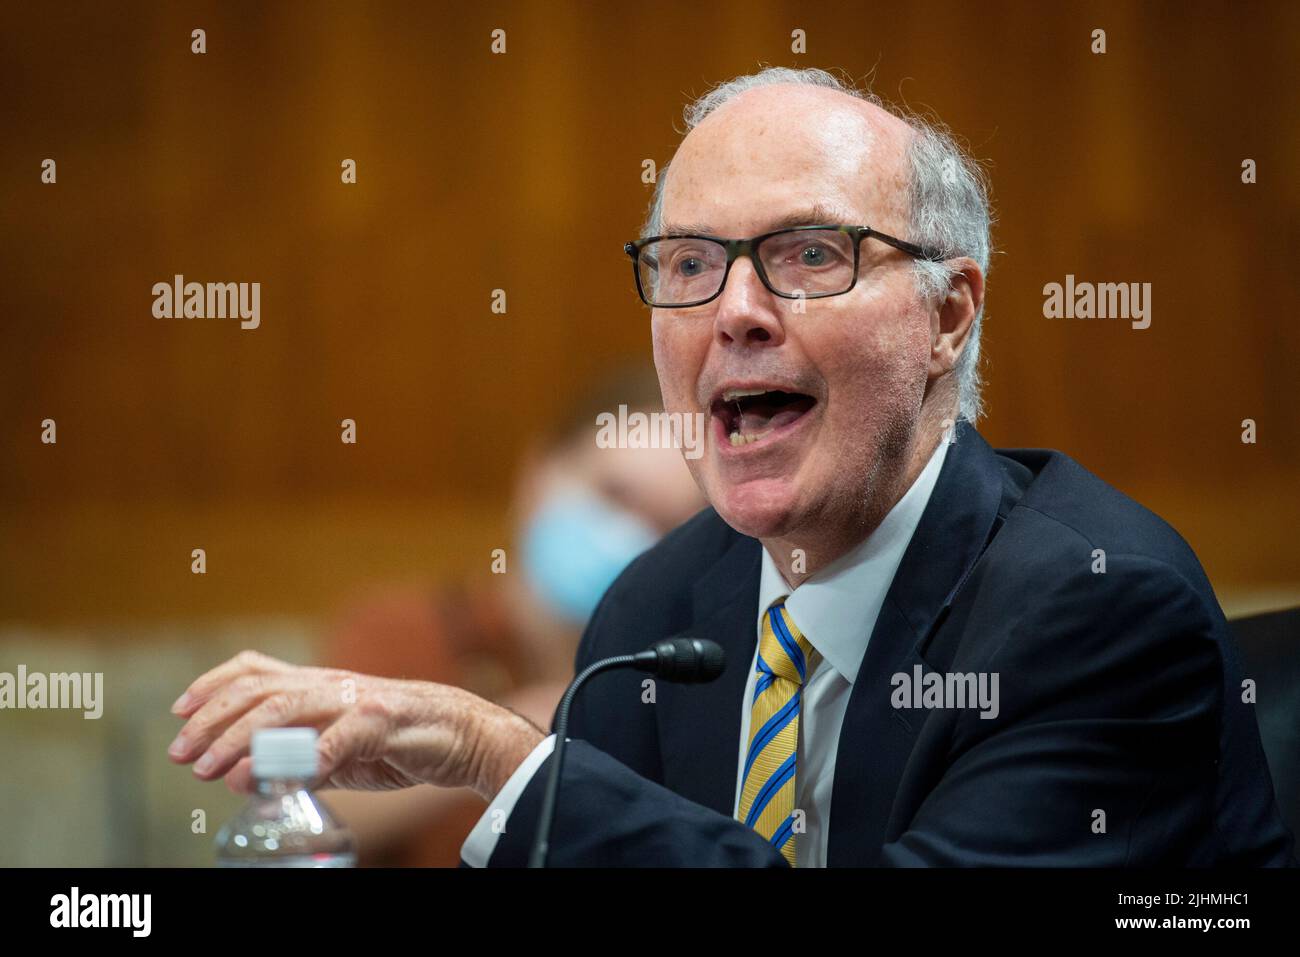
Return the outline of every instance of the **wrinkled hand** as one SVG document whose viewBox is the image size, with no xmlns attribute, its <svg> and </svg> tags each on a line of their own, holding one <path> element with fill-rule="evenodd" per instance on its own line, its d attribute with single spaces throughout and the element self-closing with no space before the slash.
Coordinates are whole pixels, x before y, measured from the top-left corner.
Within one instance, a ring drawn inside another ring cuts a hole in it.
<svg viewBox="0 0 1300 957">
<path fill-rule="evenodd" d="M 171 760 L 185 764 L 195 761 L 194 774 L 205 781 L 223 776 L 233 792 L 254 791 L 250 754 L 252 731 L 267 727 L 313 727 L 318 730 L 319 786 L 380 790 L 424 784 L 472 788 L 486 800 L 492 798 L 545 733 L 515 713 L 456 687 L 429 682 L 389 679 L 329 668 L 295 666 L 256 652 L 244 651 L 196 679 L 172 707 L 173 713 L 188 720 L 169 749 Z"/>
</svg>

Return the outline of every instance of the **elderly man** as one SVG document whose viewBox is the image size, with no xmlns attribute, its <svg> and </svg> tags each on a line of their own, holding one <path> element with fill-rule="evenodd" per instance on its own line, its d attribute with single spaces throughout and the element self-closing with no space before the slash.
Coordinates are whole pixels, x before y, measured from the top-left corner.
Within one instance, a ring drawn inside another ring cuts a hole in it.
<svg viewBox="0 0 1300 957">
<path fill-rule="evenodd" d="M 728 659 L 722 678 L 706 686 L 653 685 L 632 671 L 604 674 L 576 702 L 549 862 L 556 865 L 1256 865 L 1292 863 L 1294 839 L 1281 820 L 1234 649 L 1208 581 L 1186 543 L 1159 519 L 1055 451 L 993 451 L 972 426 L 979 413 L 978 348 L 989 253 L 989 212 L 980 172 L 943 133 L 815 70 L 770 69 L 723 84 L 687 109 L 688 134 L 662 175 L 642 240 L 628 245 L 642 299 L 651 306 L 654 354 L 666 410 L 708 416 L 706 454 L 687 462 L 711 506 L 638 558 L 606 593 L 578 650 L 577 668 L 682 633 L 720 642 Z M 361 676 L 356 704 L 340 703 L 338 671 L 296 668 L 248 652 L 197 679 L 173 710 L 188 720 L 172 756 L 246 791 L 250 731 L 269 723 L 319 726 L 324 777 L 336 786 L 470 785 L 490 803 L 461 852 L 466 864 L 523 864 L 537 819 L 554 740 L 516 715 L 451 687 Z"/>
</svg>

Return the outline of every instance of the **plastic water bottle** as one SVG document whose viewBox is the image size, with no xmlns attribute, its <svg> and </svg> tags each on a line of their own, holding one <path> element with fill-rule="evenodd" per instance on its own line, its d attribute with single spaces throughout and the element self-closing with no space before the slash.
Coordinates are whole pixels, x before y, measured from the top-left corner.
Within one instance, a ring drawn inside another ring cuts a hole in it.
<svg viewBox="0 0 1300 957">
<path fill-rule="evenodd" d="M 317 731 L 311 728 L 279 728 L 254 731 L 251 745 L 252 769 L 258 790 L 245 807 L 221 829 L 216 838 L 217 867 L 354 867 L 356 863 L 355 843 L 350 832 L 337 821 L 310 789 L 317 773 Z"/>
</svg>

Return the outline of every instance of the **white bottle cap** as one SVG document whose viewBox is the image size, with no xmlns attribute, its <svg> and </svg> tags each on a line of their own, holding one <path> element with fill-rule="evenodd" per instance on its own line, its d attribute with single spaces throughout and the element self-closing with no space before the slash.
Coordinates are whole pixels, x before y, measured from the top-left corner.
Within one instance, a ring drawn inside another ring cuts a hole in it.
<svg viewBox="0 0 1300 957">
<path fill-rule="evenodd" d="M 251 748 L 253 777 L 262 779 L 282 778 L 311 779 L 315 777 L 318 767 L 316 747 L 319 733 L 313 728 L 272 728 L 258 730 L 253 733 Z"/>
</svg>

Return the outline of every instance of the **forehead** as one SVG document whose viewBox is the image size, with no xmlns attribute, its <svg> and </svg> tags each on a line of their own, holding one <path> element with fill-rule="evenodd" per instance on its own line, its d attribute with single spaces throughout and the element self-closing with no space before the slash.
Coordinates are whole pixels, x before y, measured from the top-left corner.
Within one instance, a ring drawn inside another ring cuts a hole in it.
<svg viewBox="0 0 1300 957">
<path fill-rule="evenodd" d="M 663 199 L 663 232 L 705 232 L 721 235 L 753 235 L 773 229 L 823 222 L 843 222 L 895 229 L 903 221 L 907 184 L 903 160 L 910 131 L 903 122 L 870 103 L 836 91 L 784 85 L 747 91 L 719 108 L 686 136 L 673 159 Z"/>
</svg>

